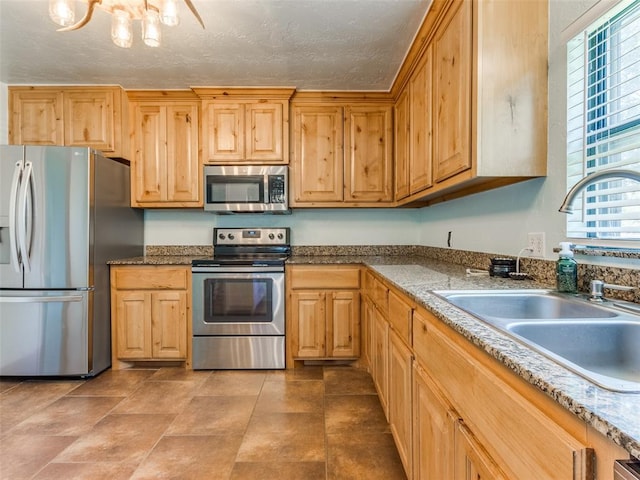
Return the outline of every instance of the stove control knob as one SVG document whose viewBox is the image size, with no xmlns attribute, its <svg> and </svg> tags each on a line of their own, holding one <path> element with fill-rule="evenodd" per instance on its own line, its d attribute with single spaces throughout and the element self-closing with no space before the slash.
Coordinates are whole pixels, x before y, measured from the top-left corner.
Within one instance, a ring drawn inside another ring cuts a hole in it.
<svg viewBox="0 0 640 480">
<path fill-rule="evenodd" d="M 277 238 L 278 236 L 278 239 L 282 240 L 284 237 L 282 233 L 278 233 Z"/>
<path fill-rule="evenodd" d="M 223 240 L 225 239 L 225 235 L 222 233 L 221 233 L 218 235 L 219 239 Z"/>
<path fill-rule="evenodd" d="M 235 238 L 233 234 L 230 233 L 228 236 L 229 240 L 233 240 Z"/>
<path fill-rule="evenodd" d="M 270 240 L 273 240 L 275 237 L 273 233 L 270 233 L 268 236 Z"/>
</svg>

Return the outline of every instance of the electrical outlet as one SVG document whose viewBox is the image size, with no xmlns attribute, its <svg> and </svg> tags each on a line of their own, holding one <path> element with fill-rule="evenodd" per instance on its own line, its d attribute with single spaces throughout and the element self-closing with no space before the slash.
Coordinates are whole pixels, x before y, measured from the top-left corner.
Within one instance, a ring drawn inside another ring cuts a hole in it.
<svg viewBox="0 0 640 480">
<path fill-rule="evenodd" d="M 531 250 L 531 256 L 536 257 L 544 257 L 545 249 L 545 232 L 536 232 L 534 233 L 528 233 L 528 246 Z"/>
</svg>

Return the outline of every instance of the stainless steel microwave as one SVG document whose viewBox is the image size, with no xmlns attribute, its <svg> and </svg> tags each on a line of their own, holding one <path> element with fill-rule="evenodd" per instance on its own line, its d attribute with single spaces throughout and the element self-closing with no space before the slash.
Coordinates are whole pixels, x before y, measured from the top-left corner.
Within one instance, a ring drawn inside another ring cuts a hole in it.
<svg viewBox="0 0 640 480">
<path fill-rule="evenodd" d="M 288 167 L 284 165 L 241 165 L 237 166 L 204 166 L 204 210 L 222 213 L 248 212 L 263 213 L 290 213 L 288 205 Z"/>
</svg>

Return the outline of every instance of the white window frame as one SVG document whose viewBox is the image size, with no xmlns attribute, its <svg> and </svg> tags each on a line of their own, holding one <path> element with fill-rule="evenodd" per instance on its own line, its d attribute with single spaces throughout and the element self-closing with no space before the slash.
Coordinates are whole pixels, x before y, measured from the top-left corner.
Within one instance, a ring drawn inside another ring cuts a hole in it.
<svg viewBox="0 0 640 480">
<path fill-rule="evenodd" d="M 609 86 L 615 84 L 606 77 L 613 70 L 610 63 L 605 63 L 600 74 L 594 82 L 588 84 L 587 69 L 588 62 L 594 58 L 587 53 L 588 43 L 588 32 L 593 32 L 596 28 L 617 17 L 622 12 L 638 1 L 626 0 L 615 2 L 606 0 L 600 2 L 567 30 L 563 35 L 567 42 L 567 174 L 567 190 L 581 178 L 596 171 L 608 168 L 629 168 L 640 171 L 640 125 L 635 124 L 635 112 L 633 118 L 632 135 L 633 145 L 629 153 L 618 155 L 610 153 L 620 134 L 610 132 L 608 119 L 613 117 L 609 92 Z M 567 237 L 577 244 L 623 248 L 640 248 L 640 231 L 632 232 L 633 238 L 599 238 L 574 235 L 579 229 L 588 225 L 581 214 L 585 209 L 593 206 L 591 202 L 605 200 L 604 208 L 612 208 L 605 202 L 611 200 L 593 193 L 610 186 L 613 190 L 609 195 L 614 195 L 616 188 L 626 191 L 627 199 L 622 202 L 628 210 L 635 211 L 640 207 L 640 199 L 636 204 L 634 196 L 640 195 L 640 183 L 629 180 L 613 180 L 599 182 L 587 192 L 580 194 L 573 204 L 576 213 L 567 217 L 566 225 Z M 587 130 L 585 119 L 595 119 L 605 127 L 603 135 L 595 135 Z M 607 89 L 606 97 L 600 94 L 588 98 L 589 88 L 603 84 Z M 609 48 L 614 37 L 608 35 L 608 30 L 603 35 L 601 45 Z M 603 156 L 594 153 L 599 145 L 607 151 L 603 162 L 593 160 Z M 606 219 L 606 211 L 601 208 L 596 219 L 601 222 Z M 593 117 L 593 110 L 600 110 L 606 113 L 602 116 Z M 625 159 L 633 158 L 632 166 L 624 164 Z M 638 90 L 638 107 L 640 111 L 640 90 Z M 574 51 L 580 59 L 574 58 Z M 635 105 L 635 92 L 632 96 Z M 619 59 L 622 55 L 611 58 Z M 588 204 L 584 197 L 589 197 Z M 613 162 L 605 166 L 611 159 Z M 587 111 L 591 105 L 591 112 Z M 636 214 L 632 213 L 634 220 Z"/>
</svg>

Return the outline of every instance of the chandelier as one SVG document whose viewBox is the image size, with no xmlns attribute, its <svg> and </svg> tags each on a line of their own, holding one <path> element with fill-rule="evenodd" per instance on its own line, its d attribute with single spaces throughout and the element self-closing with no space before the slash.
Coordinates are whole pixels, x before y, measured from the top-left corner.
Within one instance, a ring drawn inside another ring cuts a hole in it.
<svg viewBox="0 0 640 480">
<path fill-rule="evenodd" d="M 111 38 L 116 45 L 123 48 L 130 48 L 133 40 L 132 27 L 133 20 L 140 20 L 142 28 L 142 38 L 145 44 L 152 47 L 160 47 L 161 39 L 161 25 L 174 26 L 179 23 L 176 0 L 81 0 L 88 5 L 85 15 L 76 22 L 75 17 L 75 0 L 49 0 L 49 15 L 54 22 L 63 27 L 56 30 L 62 32 L 76 30 L 86 25 L 91 19 L 96 6 L 112 15 Z M 204 24 L 191 0 L 183 0 L 203 28 Z"/>
</svg>

